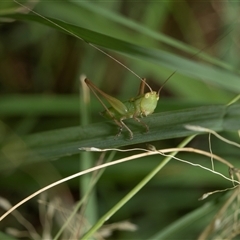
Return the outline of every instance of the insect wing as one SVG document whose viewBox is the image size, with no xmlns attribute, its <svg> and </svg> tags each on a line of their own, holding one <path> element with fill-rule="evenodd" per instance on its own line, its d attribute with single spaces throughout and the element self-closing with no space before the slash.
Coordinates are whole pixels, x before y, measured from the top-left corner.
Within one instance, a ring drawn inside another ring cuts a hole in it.
<svg viewBox="0 0 240 240">
<path fill-rule="evenodd" d="M 85 79 L 85 82 L 91 90 L 95 93 L 95 91 L 96 91 L 103 96 L 116 111 L 123 115 L 125 115 L 128 111 L 127 107 L 120 101 L 117 99 L 105 93 L 94 85 L 89 79 Z M 106 110 L 108 110 L 107 108 Z M 102 104 L 102 101 L 101 102 Z"/>
</svg>

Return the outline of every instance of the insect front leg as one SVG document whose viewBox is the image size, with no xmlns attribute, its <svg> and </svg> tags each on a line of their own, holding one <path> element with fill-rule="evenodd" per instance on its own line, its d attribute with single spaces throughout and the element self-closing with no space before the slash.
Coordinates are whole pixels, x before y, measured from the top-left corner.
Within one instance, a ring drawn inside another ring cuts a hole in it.
<svg viewBox="0 0 240 240">
<path fill-rule="evenodd" d="M 127 126 L 122 120 L 121 118 L 120 121 L 123 127 L 125 127 L 129 133 L 130 137 L 130 140 L 133 139 L 133 134 L 129 127 L 127 127 Z"/>
<path fill-rule="evenodd" d="M 149 128 L 147 124 L 139 119 L 140 118 L 134 117 L 132 118 L 143 126 L 144 126 L 146 130 L 146 134 L 149 130 Z"/>
<path fill-rule="evenodd" d="M 123 130 L 124 127 L 129 133 L 130 138 L 129 136 L 130 141 L 132 138 L 133 140 L 133 134 L 129 127 L 124 123 L 122 119 L 117 120 L 116 118 L 112 118 L 114 121 L 119 127 L 119 131 L 117 135 L 116 134 L 117 139 L 121 134 Z"/>
<path fill-rule="evenodd" d="M 114 122 L 119 126 L 119 131 L 117 135 L 115 136 L 118 137 L 121 135 L 123 128 L 124 128 L 129 132 L 130 138 L 129 136 L 130 140 L 133 139 L 133 134 L 131 130 L 129 128 L 123 121 L 121 118 L 119 121 L 117 119 L 113 118 Z"/>
</svg>

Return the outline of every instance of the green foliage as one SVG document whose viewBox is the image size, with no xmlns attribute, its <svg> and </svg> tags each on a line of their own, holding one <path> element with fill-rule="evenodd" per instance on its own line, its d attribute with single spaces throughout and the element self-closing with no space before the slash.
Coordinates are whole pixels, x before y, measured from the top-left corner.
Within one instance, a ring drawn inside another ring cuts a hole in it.
<svg viewBox="0 0 240 240">
<path fill-rule="evenodd" d="M 0 70 L 0 129 L 1 141 L 0 164 L 1 178 L 0 182 L 1 194 L 14 203 L 40 188 L 54 181 L 79 171 L 79 157 L 81 163 L 91 158 L 87 155 L 78 156 L 80 147 L 114 148 L 118 147 L 145 146 L 145 143 L 152 142 L 159 148 L 175 147 L 182 137 L 188 137 L 195 133 L 186 129 L 185 124 L 198 125 L 209 128 L 233 139 L 238 140 L 236 132 L 240 129 L 240 105 L 239 100 L 230 106 L 226 106 L 240 91 L 238 47 L 234 39 L 238 39 L 235 18 L 227 22 L 228 17 L 233 16 L 238 7 L 221 3 L 225 15 L 218 17 L 214 9 L 206 3 L 206 7 L 212 14 L 201 10 L 202 16 L 194 16 L 194 7 L 184 2 L 147 2 L 135 3 L 116 1 L 106 3 L 102 2 L 70 1 L 42 1 L 34 6 L 25 1 L 25 5 L 42 15 L 19 13 L 15 10 L 21 6 L 14 3 L 1 6 L 0 49 L 1 53 Z M 197 223 L 189 227 L 181 217 L 202 205 L 196 200 L 207 190 L 230 186 L 212 174 L 172 161 L 133 198 L 111 218 L 110 223 L 129 219 L 139 226 L 139 230 L 132 233 L 118 232 L 113 239 L 131 238 L 135 239 L 148 238 L 152 235 L 161 236 L 161 230 L 176 220 L 180 221 L 181 229 L 169 227 L 171 236 L 178 236 L 195 239 L 211 216 L 201 220 L 205 208 L 192 213 Z M 125 122 L 133 130 L 134 138 L 130 141 L 126 131 L 116 140 L 117 127 L 113 123 L 105 120 L 97 113 L 103 109 L 93 96 L 90 104 L 83 101 L 83 93 L 81 89 L 79 102 L 79 75 L 83 73 L 101 89 L 107 93 L 123 101 L 136 95 L 140 82 L 131 73 L 114 61 L 92 47 L 88 43 L 96 45 L 146 79 L 155 92 L 173 71 L 177 71 L 165 86 L 154 114 L 144 119 L 150 129 L 149 133 L 143 133 L 144 129 L 130 119 Z M 136 160 L 130 163 L 109 168 L 103 175 L 98 183 L 98 204 L 92 203 L 92 209 L 99 208 L 95 213 L 98 219 L 102 216 L 151 171 L 159 164 L 160 157 L 152 157 Z M 212 139 L 213 152 L 225 157 L 234 164 L 239 160 L 239 152 L 216 139 Z M 208 136 L 202 135 L 195 140 L 192 146 L 208 151 Z M 213 27 L 210 20 L 212 15 L 217 23 L 223 22 L 222 31 L 207 37 L 209 27 Z M 198 163 L 207 162 L 203 157 L 184 154 L 183 158 Z M 79 184 L 73 181 L 68 184 L 73 193 L 78 190 Z M 210 202 L 208 212 L 215 211 L 217 204 Z M 116 158 L 130 155 L 117 153 Z M 61 191 L 69 197 L 67 190 L 63 187 Z M 18 198 L 11 199 L 13 191 Z M 83 120 L 88 114 L 93 118 Z M 225 172 L 228 170 L 220 167 L 220 171 Z M 200 7 L 200 3 L 196 3 L 195 8 Z M 52 194 L 61 195 L 57 191 Z M 94 160 L 99 156 L 94 154 Z"/>
</svg>

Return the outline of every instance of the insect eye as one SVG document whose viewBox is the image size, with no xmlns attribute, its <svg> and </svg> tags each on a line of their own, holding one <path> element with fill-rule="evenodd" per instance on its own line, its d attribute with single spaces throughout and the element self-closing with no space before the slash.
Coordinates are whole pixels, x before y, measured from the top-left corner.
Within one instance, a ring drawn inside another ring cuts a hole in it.
<svg viewBox="0 0 240 240">
<path fill-rule="evenodd" d="M 145 96 L 145 98 L 149 98 L 150 94 L 148 93 L 146 93 Z"/>
</svg>

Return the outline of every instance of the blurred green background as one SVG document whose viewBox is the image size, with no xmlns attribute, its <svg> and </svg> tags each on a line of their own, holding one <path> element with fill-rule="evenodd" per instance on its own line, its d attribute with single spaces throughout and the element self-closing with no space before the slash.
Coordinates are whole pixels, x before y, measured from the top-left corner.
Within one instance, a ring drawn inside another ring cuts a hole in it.
<svg viewBox="0 0 240 240">
<path fill-rule="evenodd" d="M 78 38 L 41 24 L 41 16 L 34 21 L 25 20 L 18 22 L 19 14 L 28 13 L 28 10 L 11 1 L 0 2 L 0 134 L 1 138 L 0 173 L 1 196 L 7 199 L 14 204 L 38 189 L 57 180 L 77 172 L 81 169 L 90 166 L 99 158 L 99 154 L 87 155 L 80 155 L 70 151 L 61 157 L 54 160 L 47 155 L 39 157 L 36 151 L 42 147 L 37 142 L 45 131 L 64 130 L 65 134 L 57 138 L 52 151 L 64 151 L 64 141 L 71 147 L 71 134 L 70 127 L 84 126 L 96 123 L 107 121 L 98 114 L 104 109 L 91 93 L 88 106 L 83 101 L 83 91 L 79 80 L 80 74 L 84 74 L 103 91 L 121 100 L 127 100 L 138 93 L 139 79 L 117 63 Z M 99 1 L 41 1 L 35 2 L 21 1 L 25 6 L 44 16 L 59 19 L 86 29 L 125 41 L 129 52 L 120 48 L 112 51 L 115 42 L 100 35 L 91 35 L 91 42 L 96 41 L 102 49 L 142 77 L 146 77 L 151 89 L 158 90 L 165 79 L 174 71 L 178 70 L 164 87 L 156 112 L 168 112 L 217 104 L 226 104 L 234 98 L 239 91 L 240 85 L 238 81 L 239 65 L 239 25 L 238 20 L 239 2 L 201 1 L 139 1 Z M 139 230 L 133 232 L 123 231 L 115 231 L 109 239 L 148 239 L 204 204 L 197 199 L 206 192 L 231 187 L 230 183 L 206 171 L 173 160 L 144 188 L 106 223 L 111 223 L 128 220 L 137 225 Z M 98 181 L 90 210 L 86 214 L 91 225 L 128 192 L 150 171 L 163 159 L 155 156 L 117 165 L 107 169 Z M 218 193 L 208 200 L 213 206 L 205 211 L 210 214 L 202 218 L 203 210 L 190 225 L 186 224 L 176 231 L 172 231 L 168 237 L 155 239 L 196 239 L 220 205 L 227 198 Z M 48 199 L 60 198 L 64 207 L 70 212 L 74 203 L 82 197 L 89 185 L 81 179 L 72 180 L 48 191 Z M 240 151 L 212 137 L 212 151 L 237 166 Z M 18 209 L 36 228 L 40 236 L 45 228 L 39 218 L 39 212 L 35 198 Z M 209 151 L 207 134 L 196 138 L 190 146 Z M 182 158 L 211 167 L 210 160 L 193 154 L 181 154 Z M 182 139 L 176 138 L 153 142 L 157 148 L 175 147 Z M 23 228 L 12 216 L 8 216 L 1 224 L 1 231 L 5 232 L 6 227 Z M 49 132 L 44 140 L 46 145 L 54 143 L 54 132 Z M 237 132 L 223 132 L 224 136 L 239 142 Z M 126 143 L 115 146 L 128 146 L 132 144 L 124 134 L 120 139 Z M 115 125 L 108 135 L 109 139 L 114 142 Z M 218 166 L 217 170 L 226 174 L 228 170 L 226 166 Z M 55 223 L 52 229 L 53 236 L 60 227 Z M 139 141 L 138 147 L 145 147 L 144 141 Z M 130 154 L 116 154 L 116 159 Z M 33 150 L 30 146 L 33 138 L 35 142 Z M 94 135 L 94 130 L 84 135 Z M 162 56 L 158 54 L 157 50 L 162 50 Z M 141 48 L 150 51 L 140 52 Z M 209 76 L 208 69 L 213 69 Z M 141 53 L 134 55 L 135 50 Z M 154 50 L 157 55 L 154 59 Z"/>
</svg>

